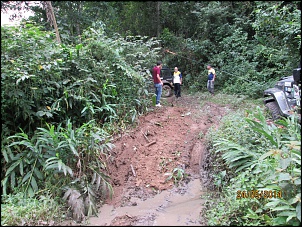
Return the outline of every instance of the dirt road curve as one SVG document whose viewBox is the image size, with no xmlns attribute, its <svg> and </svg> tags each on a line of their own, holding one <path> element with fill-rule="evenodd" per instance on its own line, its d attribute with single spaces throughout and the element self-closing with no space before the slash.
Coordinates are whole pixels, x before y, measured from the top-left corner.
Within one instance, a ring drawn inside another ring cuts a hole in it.
<svg viewBox="0 0 302 227">
<path fill-rule="evenodd" d="M 228 107 L 206 102 L 201 100 L 196 96 L 185 96 L 174 102 L 174 97 L 169 98 L 164 101 L 164 106 L 156 109 L 145 116 L 139 118 L 138 127 L 129 132 L 117 136 L 114 141 L 115 147 L 112 160 L 108 165 L 114 191 L 114 195 L 112 200 L 107 200 L 105 206 L 111 206 L 112 212 L 107 214 L 107 216 L 113 216 L 105 223 L 100 223 L 100 219 L 104 220 L 108 218 L 105 213 L 100 213 L 99 218 L 91 218 L 90 221 L 92 225 L 104 224 L 109 225 L 136 225 L 140 224 L 149 225 L 156 225 L 156 217 L 160 214 L 152 212 L 150 206 L 146 221 L 142 221 L 146 216 L 133 215 L 125 214 L 113 214 L 115 209 L 129 208 L 128 211 L 134 207 L 139 210 L 143 209 L 138 206 L 143 201 L 148 201 L 152 202 L 151 198 L 163 193 L 164 190 L 169 191 L 168 197 L 176 193 L 177 189 L 167 190 L 173 188 L 173 180 L 166 181 L 167 177 L 165 174 L 171 172 L 176 167 L 183 168 L 188 175 L 187 182 L 192 182 L 196 179 L 200 179 L 200 164 L 202 161 L 204 149 L 204 138 L 208 130 L 212 126 L 217 127 L 222 117 L 226 114 Z M 185 191 L 189 189 L 184 188 L 178 188 L 178 191 Z M 201 101 L 203 101 L 203 106 L 200 105 Z M 161 202 L 165 201 L 162 197 Z"/>
</svg>

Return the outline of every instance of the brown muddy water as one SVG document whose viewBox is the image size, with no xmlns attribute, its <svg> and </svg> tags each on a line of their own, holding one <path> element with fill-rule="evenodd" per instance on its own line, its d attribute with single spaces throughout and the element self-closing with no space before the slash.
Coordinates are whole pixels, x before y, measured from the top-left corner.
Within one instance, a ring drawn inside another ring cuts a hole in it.
<svg viewBox="0 0 302 227">
<path fill-rule="evenodd" d="M 201 226 L 201 221 L 200 213 L 204 201 L 201 199 L 201 195 L 204 193 L 200 179 L 194 179 L 180 190 L 176 188 L 163 191 L 152 198 L 149 198 L 143 201 L 137 198 L 131 198 L 131 202 L 137 206 L 127 206 L 114 208 L 112 205 L 104 204 L 99 210 L 99 217 L 90 217 L 88 225 L 93 226 L 119 225 L 160 226 Z"/>
</svg>

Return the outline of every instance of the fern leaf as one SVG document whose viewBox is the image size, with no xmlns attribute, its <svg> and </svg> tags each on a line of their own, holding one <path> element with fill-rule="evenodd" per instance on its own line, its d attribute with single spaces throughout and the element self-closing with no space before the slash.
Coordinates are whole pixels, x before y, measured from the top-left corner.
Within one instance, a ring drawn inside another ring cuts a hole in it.
<svg viewBox="0 0 302 227">
<path fill-rule="evenodd" d="M 2 149 L 2 154 L 6 162 L 10 162 L 9 161 L 7 153 L 7 149 L 10 149 L 8 148 L 4 149 Z"/>
<path fill-rule="evenodd" d="M 10 176 L 11 180 L 11 188 L 14 188 L 15 186 L 16 181 L 15 180 L 15 172 L 12 172 Z"/>
<path fill-rule="evenodd" d="M 241 166 L 237 168 L 235 172 L 238 172 L 252 165 L 254 163 L 252 162 L 248 162 L 250 161 L 246 162 L 246 164 Z"/>
<path fill-rule="evenodd" d="M 20 164 L 21 160 L 19 160 L 15 162 L 7 169 L 6 174 L 6 176 L 10 175 L 11 172 Z"/>
<path fill-rule="evenodd" d="M 30 198 L 34 197 L 34 193 L 33 189 L 29 186 L 27 190 L 27 193 Z"/>
<path fill-rule="evenodd" d="M 37 191 L 38 191 L 38 186 L 36 180 L 34 176 L 32 176 L 31 179 L 31 185 L 34 192 Z"/>
<path fill-rule="evenodd" d="M 42 173 L 37 169 L 39 168 L 34 168 L 34 172 L 37 177 L 39 180 L 43 180 L 43 178 L 44 178 Z"/>
<path fill-rule="evenodd" d="M 28 172 L 23 178 L 21 184 L 22 184 L 28 180 L 31 175 L 31 172 Z"/>
</svg>

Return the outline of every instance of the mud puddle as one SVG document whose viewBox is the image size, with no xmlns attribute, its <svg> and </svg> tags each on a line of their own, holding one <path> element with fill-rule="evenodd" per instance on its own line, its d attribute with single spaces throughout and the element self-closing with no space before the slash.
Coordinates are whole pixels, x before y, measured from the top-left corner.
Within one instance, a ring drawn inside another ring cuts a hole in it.
<svg viewBox="0 0 302 227">
<path fill-rule="evenodd" d="M 201 183 L 199 179 L 194 179 L 187 184 L 179 188 L 173 188 L 169 190 L 165 190 L 151 198 L 142 201 L 136 198 L 131 198 L 132 206 L 116 207 L 115 209 L 113 205 L 105 204 L 99 210 L 99 217 L 94 217 L 90 218 L 89 225 L 93 226 L 120 225 L 129 225 L 136 226 L 136 225 L 145 226 L 196 226 L 200 225 L 200 213 L 203 201 L 200 196 L 203 194 Z"/>
</svg>

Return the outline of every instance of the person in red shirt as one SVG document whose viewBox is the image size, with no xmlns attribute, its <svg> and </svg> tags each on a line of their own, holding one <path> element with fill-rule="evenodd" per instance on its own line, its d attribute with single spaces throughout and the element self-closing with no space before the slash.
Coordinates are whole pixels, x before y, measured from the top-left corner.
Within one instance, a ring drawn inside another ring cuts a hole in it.
<svg viewBox="0 0 302 227">
<path fill-rule="evenodd" d="M 160 104 L 160 100 L 162 92 L 163 82 L 162 82 L 160 77 L 160 73 L 162 66 L 162 62 L 157 62 L 157 65 L 153 68 L 152 73 L 155 90 L 156 98 L 156 106 L 158 107 L 162 106 Z"/>
</svg>

